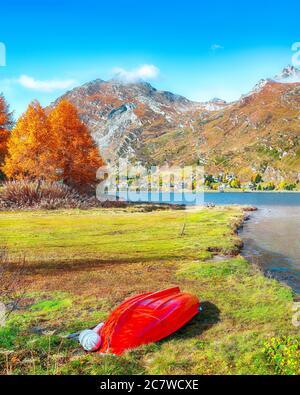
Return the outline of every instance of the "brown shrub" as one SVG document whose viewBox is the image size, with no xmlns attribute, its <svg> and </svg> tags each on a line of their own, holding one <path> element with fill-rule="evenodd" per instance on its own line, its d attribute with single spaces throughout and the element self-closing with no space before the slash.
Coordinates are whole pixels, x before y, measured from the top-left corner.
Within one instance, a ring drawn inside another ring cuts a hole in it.
<svg viewBox="0 0 300 395">
<path fill-rule="evenodd" d="M 36 208 L 48 209 L 65 208 L 79 208 L 89 203 L 91 198 L 87 196 L 82 196 L 76 191 L 66 185 L 57 182 L 37 181 L 20 180 L 18 181 L 10 181 L 5 183 L 2 188 L 0 194 L 0 209 L 13 209 Z"/>
<path fill-rule="evenodd" d="M 3 184 L 2 188 L 0 188 L 0 210 L 39 209 L 60 209 L 64 208 L 68 209 L 75 208 L 85 209 L 92 208 L 121 208 L 125 209 L 131 207 L 138 211 L 148 212 L 158 210 L 166 210 L 170 209 L 179 210 L 183 210 L 185 206 L 169 204 L 145 203 L 136 203 L 119 200 L 114 200 L 100 201 L 94 196 L 90 194 L 81 194 L 77 191 L 66 185 L 58 182 L 52 182 L 37 180 L 33 181 L 27 180 L 20 180 L 16 181 L 9 181 Z"/>
</svg>

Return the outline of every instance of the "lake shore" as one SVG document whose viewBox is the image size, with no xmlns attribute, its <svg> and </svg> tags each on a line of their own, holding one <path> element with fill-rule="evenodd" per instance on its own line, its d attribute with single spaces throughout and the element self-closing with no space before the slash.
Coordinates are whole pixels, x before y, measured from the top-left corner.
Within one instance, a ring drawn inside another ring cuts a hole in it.
<svg viewBox="0 0 300 395">
<path fill-rule="evenodd" d="M 251 214 L 249 220 L 244 224 L 243 228 L 239 233 L 244 242 L 244 247 L 242 253 L 249 261 L 259 265 L 266 274 L 286 283 L 299 295 L 300 293 L 300 249 L 297 236 L 299 231 L 300 223 L 300 206 L 291 207 L 287 206 L 270 206 L 266 207 L 262 207 L 256 212 Z"/>
</svg>

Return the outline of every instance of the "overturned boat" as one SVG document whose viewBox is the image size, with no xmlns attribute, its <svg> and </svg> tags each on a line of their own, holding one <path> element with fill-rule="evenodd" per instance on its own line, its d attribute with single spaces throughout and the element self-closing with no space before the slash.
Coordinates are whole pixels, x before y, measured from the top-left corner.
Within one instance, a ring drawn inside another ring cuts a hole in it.
<svg viewBox="0 0 300 395">
<path fill-rule="evenodd" d="M 158 292 L 150 293 L 134 296 L 126 300 L 117 307 L 111 314 L 103 326 L 99 326 L 97 331 L 100 338 L 98 344 L 100 346 L 97 350 L 99 353 L 120 355 L 127 350 L 143 345 L 158 341 L 168 336 L 178 330 L 199 313 L 200 304 L 198 298 L 192 294 L 180 292 L 180 288 L 177 287 Z"/>
</svg>

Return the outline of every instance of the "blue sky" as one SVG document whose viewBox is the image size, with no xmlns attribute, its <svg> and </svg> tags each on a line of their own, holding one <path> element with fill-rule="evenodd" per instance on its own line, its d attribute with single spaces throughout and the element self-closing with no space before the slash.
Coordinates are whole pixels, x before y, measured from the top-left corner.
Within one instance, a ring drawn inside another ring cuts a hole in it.
<svg viewBox="0 0 300 395">
<path fill-rule="evenodd" d="M 204 101 L 216 96 L 232 101 L 250 90 L 260 78 L 271 77 L 292 61 L 291 45 L 300 40 L 299 16 L 300 6 L 298 1 L 287 0 L 283 2 L 263 1 L 216 0 L 212 2 L 196 0 L 148 1 L 126 0 L 102 1 L 98 0 L 72 1 L 45 0 L 41 1 L 12 0 L 1 3 L 0 28 L 0 41 L 6 46 L 6 67 L 0 67 L 0 89 L 5 95 L 12 109 L 19 115 L 34 98 L 46 105 L 70 88 L 96 78 L 109 79 L 118 71 L 126 78 L 133 79 L 135 75 L 143 76 L 157 88 L 169 90 L 195 100 Z"/>
</svg>

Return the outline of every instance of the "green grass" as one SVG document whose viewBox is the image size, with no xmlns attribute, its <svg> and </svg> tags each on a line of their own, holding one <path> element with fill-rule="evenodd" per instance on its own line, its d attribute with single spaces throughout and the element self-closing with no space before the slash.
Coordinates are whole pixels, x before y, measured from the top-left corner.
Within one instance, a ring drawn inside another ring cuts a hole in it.
<svg viewBox="0 0 300 395">
<path fill-rule="evenodd" d="M 5 326 L 0 329 L 0 367 L 3 374 L 190 374 L 299 374 L 299 366 L 293 362 L 298 357 L 297 344 L 299 338 L 296 328 L 292 324 L 293 295 L 290 289 L 274 280 L 266 278 L 239 255 L 240 241 L 235 231 L 244 216 L 239 208 L 215 208 L 195 211 L 160 211 L 143 213 L 132 210 L 69 210 L 50 212 L 45 211 L 0 213 L 0 236 L 8 249 L 12 267 L 21 255 L 25 255 L 27 272 L 23 282 L 26 289 L 20 309 L 11 314 Z M 85 354 L 76 343 L 62 338 L 64 334 L 86 328 L 105 320 L 111 310 L 125 298 L 136 293 L 162 289 L 175 285 L 181 286 L 182 290 L 194 293 L 201 299 L 203 311 L 185 327 L 163 341 L 133 350 L 120 357 Z M 278 367 L 277 359 L 285 360 L 283 368 Z M 273 354 L 279 349 L 281 353 L 274 362 Z M 213 259 L 218 254 L 222 257 Z"/>
<path fill-rule="evenodd" d="M 293 337 L 284 337 L 280 338 L 272 338 L 265 342 L 265 347 L 264 351 L 268 357 L 269 363 L 273 366 L 277 373 L 282 374 L 288 375 L 293 374 L 300 371 L 300 337 L 297 338 Z"/>
<path fill-rule="evenodd" d="M 119 261 L 137 259 L 164 259 L 193 258 L 209 244 L 212 247 L 222 248 L 225 252 L 231 250 L 233 238 L 237 241 L 237 237 L 229 232 L 227 220 L 229 212 L 216 211 L 195 213 L 186 216 L 185 212 L 170 211 L 149 213 L 126 213 L 118 211 L 90 210 L 90 211 L 70 210 L 50 213 L 43 212 L 0 213 L 0 237 L 2 241 L 11 251 L 12 258 L 23 255 L 31 262 L 38 261 L 71 261 L 82 260 L 83 252 L 85 259 L 95 259 Z M 187 225 L 189 230 L 188 236 L 179 237 L 184 221 Z M 200 223 L 202 237 L 198 238 L 199 228 Z"/>
<path fill-rule="evenodd" d="M 56 299 L 44 300 L 39 302 L 35 304 L 30 307 L 30 310 L 41 310 L 47 313 L 51 311 L 59 310 L 63 308 L 66 308 L 71 305 L 72 301 L 68 298 L 69 299 Z"/>
</svg>

